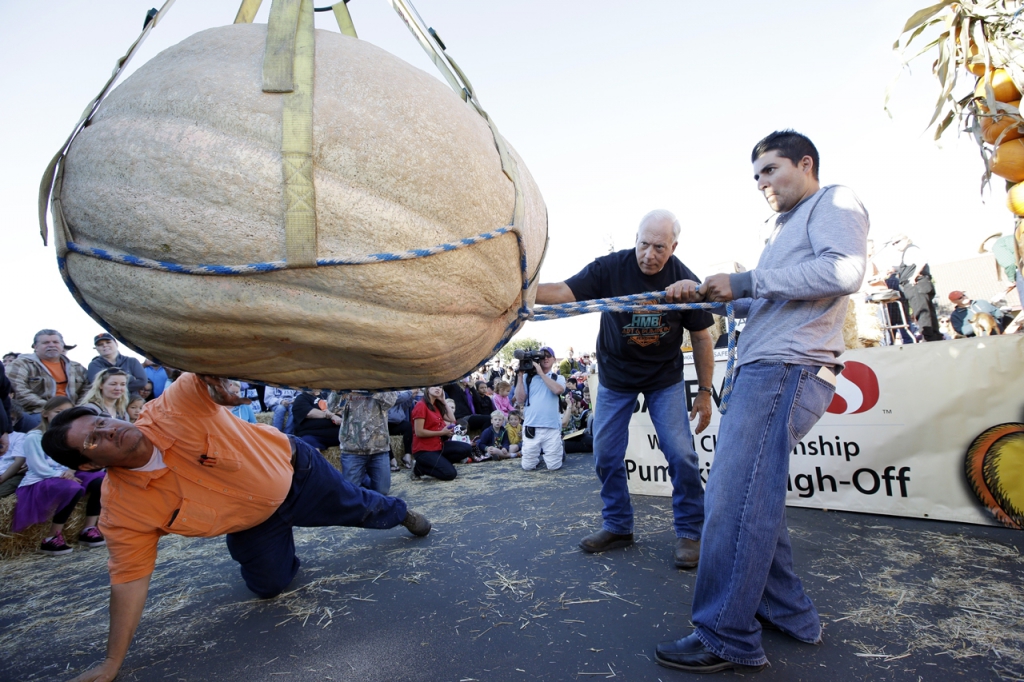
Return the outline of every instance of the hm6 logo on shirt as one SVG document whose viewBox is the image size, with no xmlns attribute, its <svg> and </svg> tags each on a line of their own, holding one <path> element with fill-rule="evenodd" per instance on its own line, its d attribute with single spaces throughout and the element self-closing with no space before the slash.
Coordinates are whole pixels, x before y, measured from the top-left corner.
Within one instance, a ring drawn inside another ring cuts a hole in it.
<svg viewBox="0 0 1024 682">
<path fill-rule="evenodd" d="M 628 343 L 632 343 L 643 347 L 660 344 L 660 338 L 670 332 L 670 326 L 663 323 L 664 314 L 634 314 L 630 324 L 622 328 L 622 335 L 628 339 Z"/>
</svg>

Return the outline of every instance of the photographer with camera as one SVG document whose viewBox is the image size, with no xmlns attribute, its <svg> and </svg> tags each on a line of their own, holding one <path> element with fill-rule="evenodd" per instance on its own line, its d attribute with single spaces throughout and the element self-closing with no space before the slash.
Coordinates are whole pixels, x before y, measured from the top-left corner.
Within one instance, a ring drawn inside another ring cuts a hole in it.
<svg viewBox="0 0 1024 682">
<path fill-rule="evenodd" d="M 531 471 L 537 467 L 542 452 L 547 470 L 556 470 L 562 466 L 564 455 L 559 408 L 559 399 L 565 388 L 565 380 L 562 376 L 552 372 L 555 358 L 554 352 L 549 346 L 536 351 L 515 350 L 514 356 L 519 362 L 515 392 L 515 403 L 524 406 L 524 422 L 522 446 L 522 469 Z"/>
</svg>

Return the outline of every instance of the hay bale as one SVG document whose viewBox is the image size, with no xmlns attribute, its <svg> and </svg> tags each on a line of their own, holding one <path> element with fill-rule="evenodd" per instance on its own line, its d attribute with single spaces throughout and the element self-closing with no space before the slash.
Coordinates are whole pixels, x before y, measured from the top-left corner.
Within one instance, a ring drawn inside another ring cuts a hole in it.
<svg viewBox="0 0 1024 682">
<path fill-rule="evenodd" d="M 399 435 L 400 436 L 390 436 L 390 440 L 391 450 L 393 454 L 397 459 L 401 460 L 404 456 L 406 454 L 404 448 L 404 441 L 403 437 Z"/>
<path fill-rule="evenodd" d="M 33 525 L 16 534 L 11 531 L 14 509 L 16 505 L 16 495 L 11 495 L 0 499 L 0 560 L 7 560 L 25 553 L 33 552 L 37 550 L 47 535 L 51 525 L 49 521 Z M 85 498 L 76 507 L 65 526 L 64 531 L 65 538 L 70 546 L 74 547 L 78 535 L 84 527 L 85 511 Z"/>
<path fill-rule="evenodd" d="M 255 415 L 258 423 L 269 425 L 273 425 L 273 412 L 260 412 Z"/>
<path fill-rule="evenodd" d="M 120 264 L 67 252 L 66 270 L 87 304 L 123 337 L 171 367 L 292 386 L 355 389 L 432 385 L 464 375 L 490 356 L 524 301 L 532 307 L 537 282 L 524 294 L 516 235 L 510 233 L 463 248 L 413 260 L 286 270 L 234 276 L 188 275 Z M 236 24 L 203 31 L 160 53 L 116 88 L 68 151 L 59 197 L 68 233 L 57 230 L 58 252 L 68 238 L 82 245 L 175 264 L 241 265 L 285 260 L 281 95 L 261 92 L 266 25 Z M 492 132 L 482 117 L 442 82 L 367 42 L 333 32 L 316 31 L 313 152 L 318 258 L 335 259 L 419 249 L 461 240 L 508 225 L 513 218 L 514 186 L 502 171 Z M 523 240 L 531 279 L 539 268 L 547 233 L 547 214 L 538 187 L 513 150 L 524 194 Z M 133 291 L 132 306 L 124 305 L 122 291 Z"/>
</svg>

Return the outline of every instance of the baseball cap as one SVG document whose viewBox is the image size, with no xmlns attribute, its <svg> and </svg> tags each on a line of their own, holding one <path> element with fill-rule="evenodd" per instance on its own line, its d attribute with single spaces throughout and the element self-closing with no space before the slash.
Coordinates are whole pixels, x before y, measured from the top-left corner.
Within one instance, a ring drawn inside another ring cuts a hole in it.
<svg viewBox="0 0 1024 682">
<path fill-rule="evenodd" d="M 98 344 L 100 341 L 107 340 L 112 341 L 116 343 L 116 339 L 112 335 L 108 333 L 102 333 L 94 336 L 94 346 Z"/>
<path fill-rule="evenodd" d="M 961 300 L 966 297 L 966 293 L 962 291 L 954 291 L 949 293 L 948 297 L 951 302 L 955 303 Z"/>
<path fill-rule="evenodd" d="M 556 357 L 556 355 L 552 348 L 546 346 L 539 349 L 539 350 L 543 352 L 546 352 L 551 355 L 552 358 Z"/>
</svg>

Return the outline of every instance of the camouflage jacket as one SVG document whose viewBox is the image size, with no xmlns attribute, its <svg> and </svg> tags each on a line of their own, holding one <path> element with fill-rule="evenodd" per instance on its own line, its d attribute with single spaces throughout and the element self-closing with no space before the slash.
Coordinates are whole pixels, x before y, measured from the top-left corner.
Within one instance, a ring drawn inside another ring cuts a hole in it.
<svg viewBox="0 0 1024 682">
<path fill-rule="evenodd" d="M 47 401 L 56 395 L 56 381 L 34 353 L 21 355 L 7 367 L 7 375 L 14 389 L 15 395 L 14 399 L 26 414 L 35 414 L 40 412 Z M 61 356 L 67 378 L 66 394 L 75 404 L 88 390 L 86 379 L 86 369 L 81 364 L 71 361 L 65 356 Z"/>
<path fill-rule="evenodd" d="M 388 428 L 388 411 L 397 402 L 397 392 L 382 392 L 369 395 L 349 393 L 340 395 L 341 399 L 336 412 L 341 418 L 339 437 L 341 451 L 346 454 L 370 455 L 388 452 L 390 448 Z"/>
</svg>

